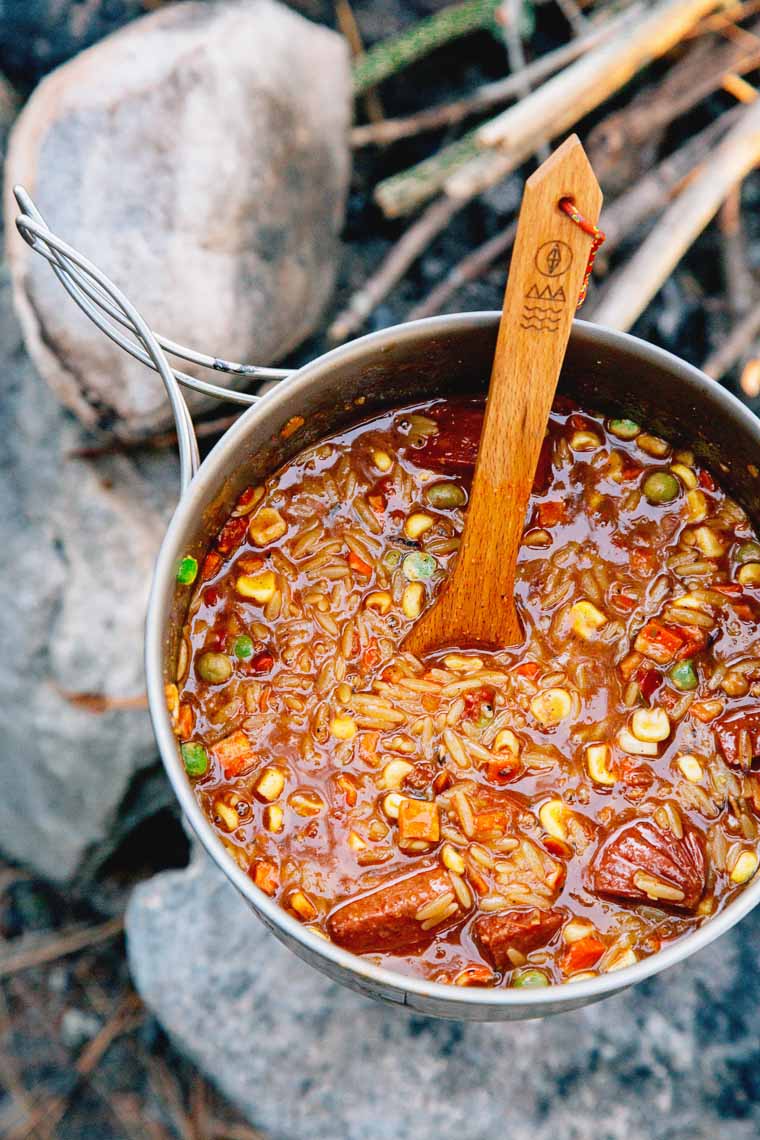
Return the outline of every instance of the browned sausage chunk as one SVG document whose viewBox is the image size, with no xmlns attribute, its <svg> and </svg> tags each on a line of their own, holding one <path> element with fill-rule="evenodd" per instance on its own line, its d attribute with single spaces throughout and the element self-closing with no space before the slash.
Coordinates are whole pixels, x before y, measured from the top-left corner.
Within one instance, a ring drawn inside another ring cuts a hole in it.
<svg viewBox="0 0 760 1140">
<path fill-rule="evenodd" d="M 705 860 L 703 839 L 692 827 L 685 827 L 681 839 L 670 831 L 663 830 L 650 821 L 630 823 L 615 833 L 597 853 L 591 872 L 592 887 L 599 895 L 693 911 L 699 902 L 705 886 Z"/>
<path fill-rule="evenodd" d="M 432 868 L 385 884 L 374 890 L 339 906 L 328 918 L 328 930 L 335 943 L 355 953 L 392 952 L 413 947 L 430 941 L 437 933 L 462 917 L 462 911 L 456 899 L 448 873 L 443 868 Z M 436 917 L 435 913 L 428 915 L 426 909 L 419 918 L 418 912 L 436 901 L 448 899 L 448 906 L 444 909 L 452 911 L 441 921 L 428 926 Z"/>
<path fill-rule="evenodd" d="M 715 724 L 715 732 L 719 745 L 727 764 L 746 769 L 750 768 L 754 759 L 760 754 L 760 712 L 754 701 L 752 706 L 745 706 L 722 717 Z"/>
<path fill-rule="evenodd" d="M 564 917 L 560 911 L 543 911 L 536 908 L 480 916 L 473 925 L 473 935 L 481 951 L 498 971 L 510 970 L 514 964 L 507 953 L 511 948 L 525 955 L 547 944 L 554 936 L 562 924 Z"/>
</svg>

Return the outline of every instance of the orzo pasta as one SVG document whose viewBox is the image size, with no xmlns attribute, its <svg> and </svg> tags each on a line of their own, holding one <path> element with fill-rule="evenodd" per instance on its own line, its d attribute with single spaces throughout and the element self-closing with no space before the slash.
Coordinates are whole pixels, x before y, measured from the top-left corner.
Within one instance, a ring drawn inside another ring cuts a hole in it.
<svg viewBox="0 0 760 1140">
<path fill-rule="evenodd" d="M 383 415 L 314 446 L 243 495 L 200 568 L 188 557 L 178 567 L 178 582 L 193 590 L 175 684 L 166 687 L 170 711 L 195 794 L 229 852 L 260 888 L 306 924 L 343 947 L 405 972 L 463 985 L 546 985 L 625 967 L 706 921 L 752 878 L 758 865 L 760 718 L 760 546 L 746 516 L 693 457 L 627 420 L 605 420 L 558 398 L 549 424 L 528 512 L 518 573 L 518 605 L 526 633 L 522 646 L 494 653 L 454 647 L 422 662 L 401 651 L 403 636 L 440 589 L 456 556 L 482 417 L 481 403 L 440 400 Z"/>
</svg>

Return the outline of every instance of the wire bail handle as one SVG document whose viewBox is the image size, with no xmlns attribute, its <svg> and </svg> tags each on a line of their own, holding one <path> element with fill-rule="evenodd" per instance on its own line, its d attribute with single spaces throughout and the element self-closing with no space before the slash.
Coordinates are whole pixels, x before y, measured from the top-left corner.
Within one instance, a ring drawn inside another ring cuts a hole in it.
<svg viewBox="0 0 760 1140">
<path fill-rule="evenodd" d="M 27 191 L 21 186 L 15 186 L 14 195 L 21 212 L 16 219 L 16 228 L 31 249 L 47 260 L 59 281 L 86 316 L 112 340 L 132 356 L 159 374 L 169 399 L 177 434 L 180 463 L 180 487 L 182 494 L 186 490 L 199 466 L 199 452 L 193 424 L 182 388 L 187 388 L 209 397 L 246 406 L 256 404 L 262 397 L 251 393 L 226 388 L 200 379 L 169 365 L 166 352 L 206 369 L 245 377 L 258 382 L 283 380 L 292 375 L 292 370 L 267 368 L 229 361 L 192 350 L 154 332 L 121 290 L 88 259 L 52 232 Z"/>
</svg>

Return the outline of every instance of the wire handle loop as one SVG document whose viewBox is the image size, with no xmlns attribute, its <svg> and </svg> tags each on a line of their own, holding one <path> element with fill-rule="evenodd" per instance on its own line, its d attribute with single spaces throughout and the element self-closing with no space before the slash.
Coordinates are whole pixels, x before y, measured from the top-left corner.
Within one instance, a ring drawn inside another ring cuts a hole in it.
<svg viewBox="0 0 760 1140">
<path fill-rule="evenodd" d="M 16 219 L 16 228 L 29 246 L 47 260 L 59 281 L 86 316 L 112 340 L 127 352 L 160 375 L 169 399 L 178 436 L 181 492 L 185 491 L 199 465 L 198 447 L 190 414 L 181 389 L 185 387 L 210 397 L 246 406 L 257 403 L 262 397 L 250 393 L 228 389 L 193 376 L 169 365 L 166 352 L 208 369 L 244 376 L 255 381 L 279 381 L 291 375 L 289 370 L 265 368 L 233 362 L 200 353 L 153 332 L 139 313 L 118 287 L 89 260 L 51 231 L 42 215 L 25 189 L 18 185 L 13 191 L 21 212 Z"/>
</svg>

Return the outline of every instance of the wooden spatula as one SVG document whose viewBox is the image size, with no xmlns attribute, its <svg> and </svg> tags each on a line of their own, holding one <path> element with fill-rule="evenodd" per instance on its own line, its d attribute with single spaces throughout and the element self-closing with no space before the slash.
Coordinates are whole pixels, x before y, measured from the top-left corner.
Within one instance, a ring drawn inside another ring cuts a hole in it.
<svg viewBox="0 0 760 1140">
<path fill-rule="evenodd" d="M 404 640 L 404 648 L 419 656 L 446 647 L 506 648 L 521 641 L 522 632 L 514 598 L 515 569 L 525 521 L 525 514 L 593 238 L 560 209 L 560 199 L 571 199 L 580 213 L 595 226 L 601 209 L 602 193 L 579 139 L 574 135 L 563 143 L 526 182 L 502 311 L 484 421 L 460 551 L 450 579 Z"/>
</svg>

